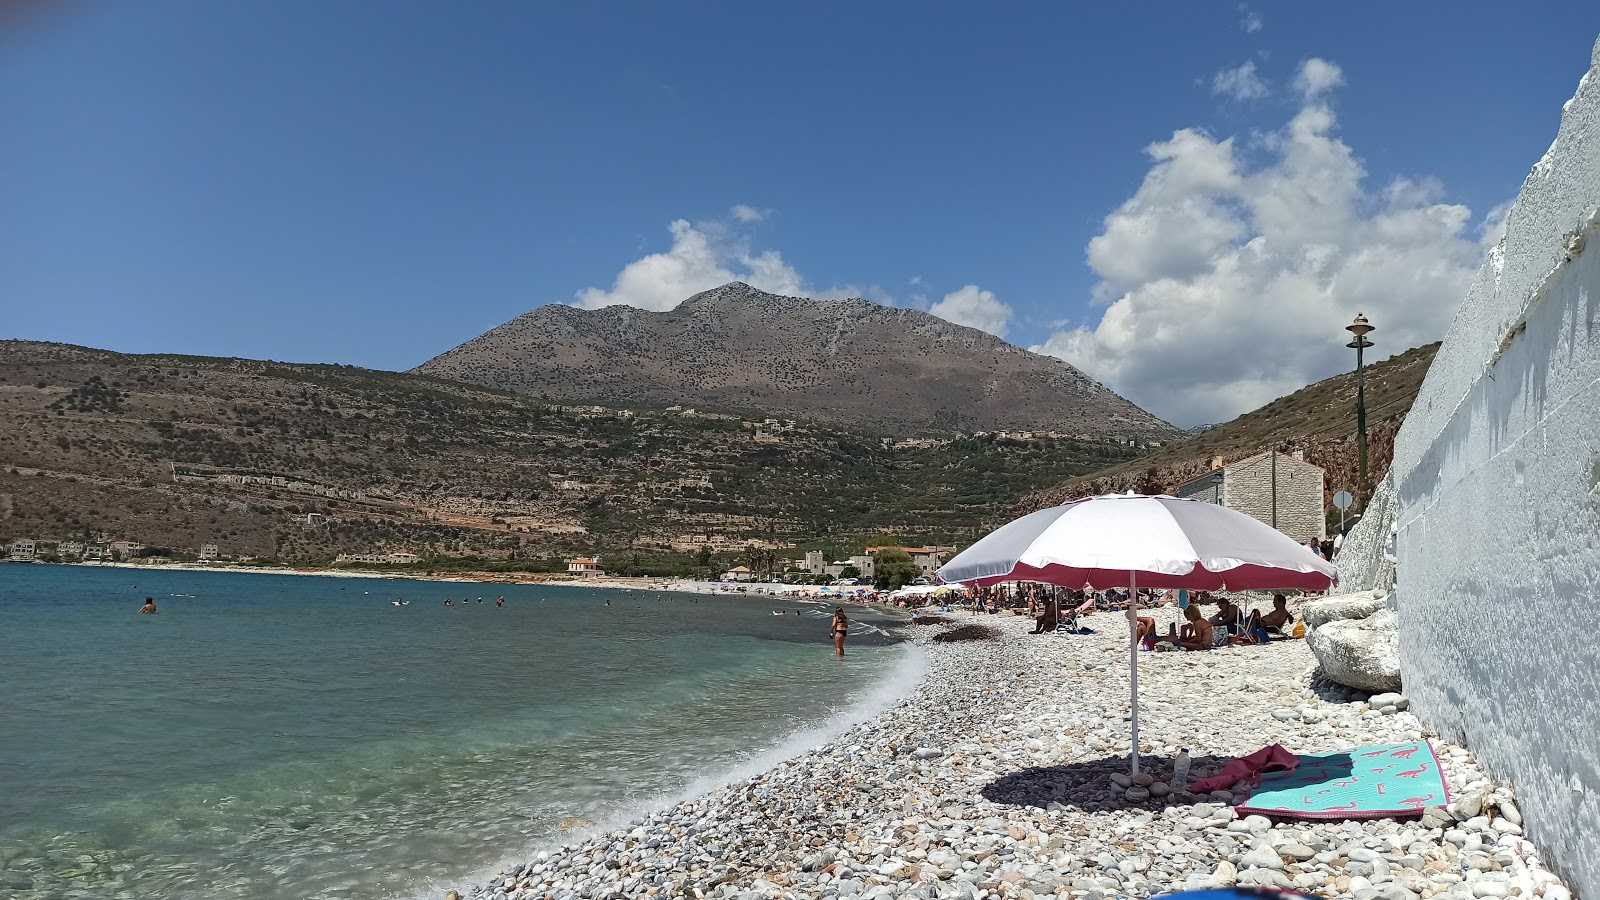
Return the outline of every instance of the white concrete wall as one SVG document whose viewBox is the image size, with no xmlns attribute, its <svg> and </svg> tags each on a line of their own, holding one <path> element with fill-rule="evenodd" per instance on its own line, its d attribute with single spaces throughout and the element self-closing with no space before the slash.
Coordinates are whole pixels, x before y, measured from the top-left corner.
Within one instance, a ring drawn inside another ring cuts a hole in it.
<svg viewBox="0 0 1600 900">
<path fill-rule="evenodd" d="M 1598 44 L 1589 71 L 1564 109 L 1556 142 L 1527 178 L 1509 218 L 1505 238 L 1485 264 L 1461 307 L 1397 439 L 1393 470 L 1398 510 L 1396 544 L 1403 677 L 1414 711 L 1445 736 L 1465 741 L 1493 773 L 1515 781 L 1529 836 L 1580 895 L 1600 899 L 1600 213 L 1600 48 Z"/>
</svg>

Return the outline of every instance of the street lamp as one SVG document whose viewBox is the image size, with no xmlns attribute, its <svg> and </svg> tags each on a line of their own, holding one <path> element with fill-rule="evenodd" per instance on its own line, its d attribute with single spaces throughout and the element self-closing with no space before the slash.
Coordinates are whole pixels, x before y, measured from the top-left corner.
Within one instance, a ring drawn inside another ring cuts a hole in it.
<svg viewBox="0 0 1600 900">
<path fill-rule="evenodd" d="M 1360 481 L 1362 496 L 1365 497 L 1368 484 L 1368 451 L 1365 415 L 1364 390 L 1363 350 L 1374 345 L 1365 336 L 1374 330 L 1363 314 L 1358 313 L 1352 324 L 1346 326 L 1346 330 L 1352 332 L 1355 338 L 1345 346 L 1356 350 L 1356 369 L 1358 381 L 1357 408 L 1358 430 L 1361 456 L 1360 461 Z"/>
<path fill-rule="evenodd" d="M 1214 504 L 1221 506 L 1220 494 L 1224 481 L 1224 472 L 1220 469 L 1213 474 L 1211 479 L 1214 492 Z"/>
</svg>

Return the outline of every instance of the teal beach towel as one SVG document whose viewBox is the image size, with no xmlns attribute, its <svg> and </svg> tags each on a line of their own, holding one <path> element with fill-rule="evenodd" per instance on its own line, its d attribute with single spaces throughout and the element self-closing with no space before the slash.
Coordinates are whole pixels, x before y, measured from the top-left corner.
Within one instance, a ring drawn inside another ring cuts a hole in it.
<svg viewBox="0 0 1600 900">
<path fill-rule="evenodd" d="M 1400 744 L 1364 746 L 1329 753 L 1298 755 L 1299 765 L 1291 772 L 1273 772 L 1263 775 L 1246 800 L 1236 808 L 1239 815 L 1259 814 L 1271 817 L 1321 819 L 1399 818 L 1420 816 L 1425 808 L 1449 804 L 1450 796 L 1436 756 L 1427 741 Z"/>
</svg>

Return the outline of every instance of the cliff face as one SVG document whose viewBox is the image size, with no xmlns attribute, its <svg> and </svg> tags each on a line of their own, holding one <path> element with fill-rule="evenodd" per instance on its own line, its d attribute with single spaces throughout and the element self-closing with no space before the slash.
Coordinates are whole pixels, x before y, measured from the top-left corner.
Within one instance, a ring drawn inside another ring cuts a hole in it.
<svg viewBox="0 0 1600 900">
<path fill-rule="evenodd" d="M 560 305 L 542 306 L 419 366 L 416 372 L 564 401 L 660 406 L 677 405 L 902 431 L 1044 430 L 1095 437 L 1170 438 L 1176 430 L 1059 360 L 1025 351 L 989 334 L 910 309 L 886 307 L 863 300 L 819 301 L 768 294 L 736 282 L 691 297 L 667 313 L 617 306 L 591 311 Z"/>
</svg>

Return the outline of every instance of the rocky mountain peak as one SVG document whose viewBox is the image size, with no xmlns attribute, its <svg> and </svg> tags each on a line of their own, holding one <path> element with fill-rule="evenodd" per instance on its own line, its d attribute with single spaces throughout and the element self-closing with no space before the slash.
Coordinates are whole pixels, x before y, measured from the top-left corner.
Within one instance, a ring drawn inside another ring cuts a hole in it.
<svg viewBox="0 0 1600 900">
<path fill-rule="evenodd" d="M 1167 437 L 1177 430 L 1105 389 L 1063 361 L 1027 352 L 991 335 L 911 309 L 882 306 L 863 299 L 817 300 L 772 294 L 738 281 L 690 296 L 670 312 L 653 312 L 618 306 L 588 311 L 568 306 L 542 306 L 421 365 L 414 371 L 566 401 L 659 406 L 673 405 L 855 425 L 875 425 L 891 431 L 1037 430 L 1090 436 Z"/>
</svg>

